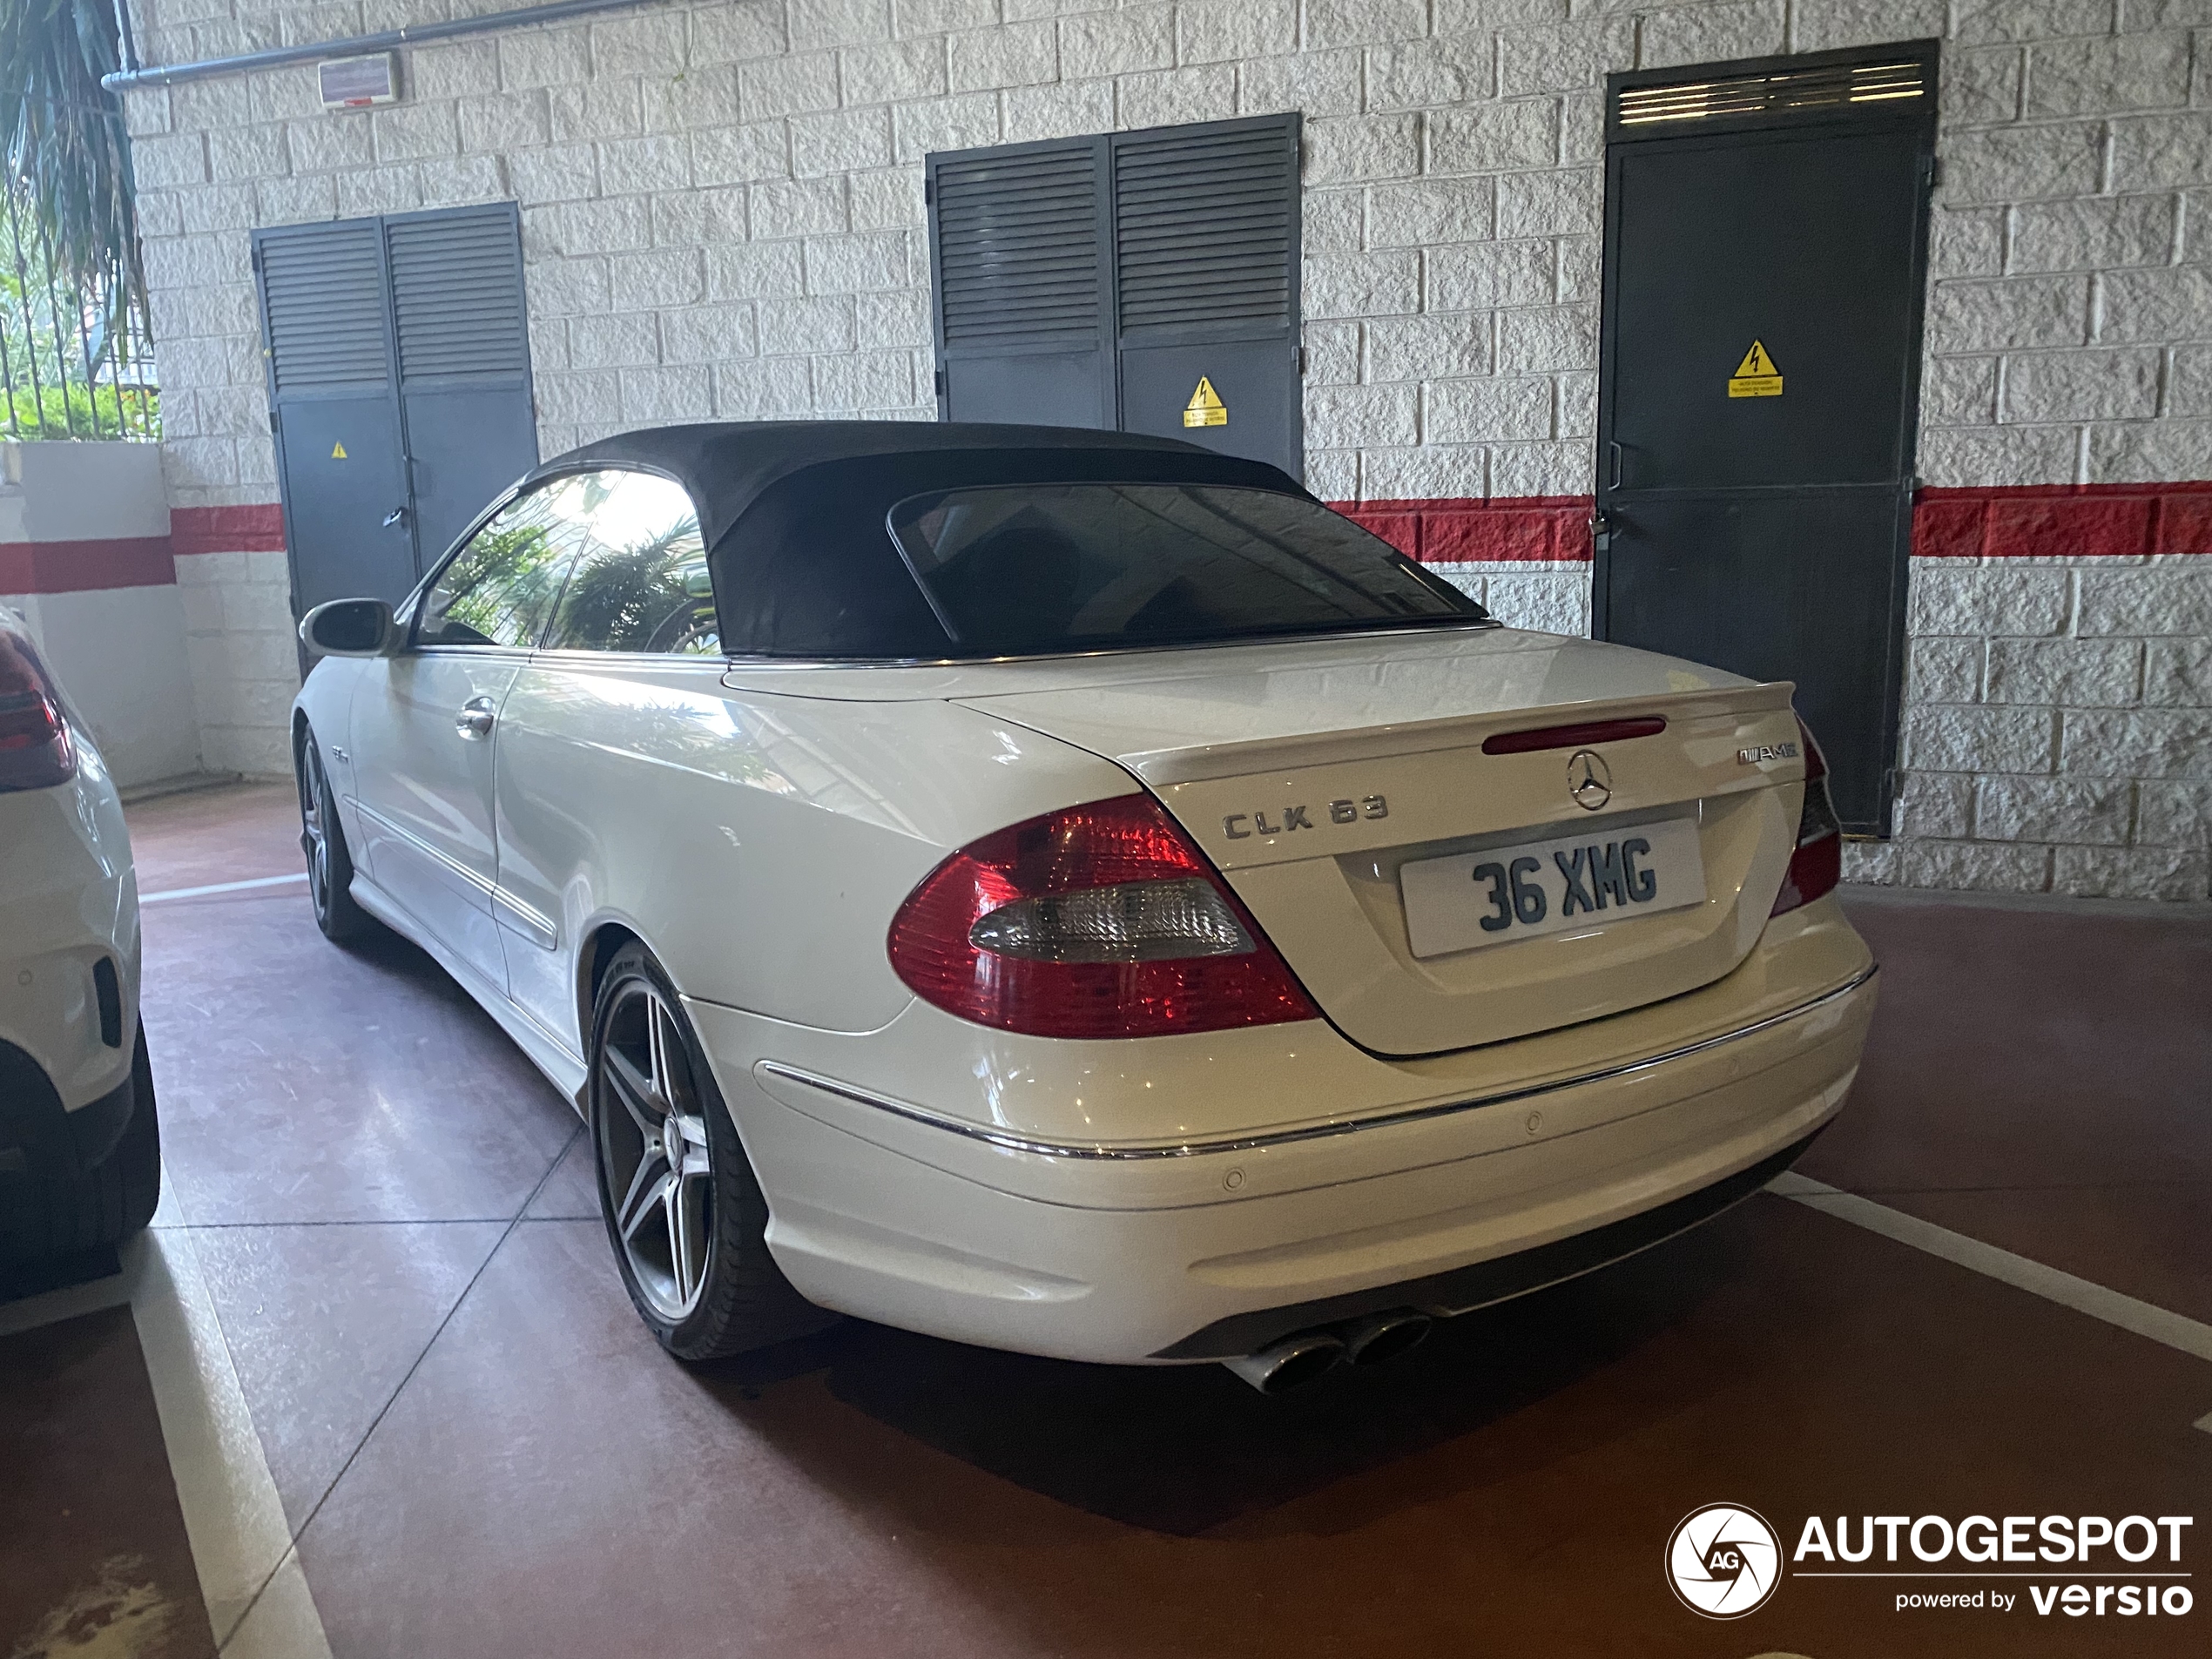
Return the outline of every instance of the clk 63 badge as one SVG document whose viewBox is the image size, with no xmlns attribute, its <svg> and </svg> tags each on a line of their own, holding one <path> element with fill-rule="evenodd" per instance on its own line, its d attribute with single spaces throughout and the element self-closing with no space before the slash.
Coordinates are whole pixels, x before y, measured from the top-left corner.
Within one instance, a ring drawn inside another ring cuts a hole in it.
<svg viewBox="0 0 2212 1659">
<path fill-rule="evenodd" d="M 1266 837 L 1316 827 L 1306 804 L 1281 807 L 1281 823 L 1271 822 L 1266 810 L 1225 815 L 1222 822 L 1228 839 L 1250 839 L 1255 834 Z M 1339 825 L 1351 824 L 1361 819 L 1378 819 L 1389 816 L 1386 797 L 1377 794 L 1352 799 L 1334 799 L 1325 804 L 1329 822 Z"/>
<path fill-rule="evenodd" d="M 1739 749 L 1737 758 L 1740 764 L 1755 765 L 1770 761 L 1797 759 L 1800 753 L 1799 745 L 1794 739 L 1777 744 L 1749 746 Z"/>
</svg>

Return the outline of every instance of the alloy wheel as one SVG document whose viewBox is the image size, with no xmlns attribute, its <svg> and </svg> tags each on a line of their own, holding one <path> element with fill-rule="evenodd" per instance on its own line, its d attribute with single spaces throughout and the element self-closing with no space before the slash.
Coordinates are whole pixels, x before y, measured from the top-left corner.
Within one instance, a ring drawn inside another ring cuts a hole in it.
<svg viewBox="0 0 2212 1659">
<path fill-rule="evenodd" d="M 328 792 L 316 745 L 311 737 L 304 745 L 304 784 L 301 804 L 302 827 L 313 906 L 318 917 L 327 913 L 330 891 L 330 850 L 324 809 Z"/>
<path fill-rule="evenodd" d="M 658 988 L 641 977 L 622 987 L 609 1013 L 596 1062 L 601 1101 L 597 1115 L 600 1162 L 616 1232 L 637 1287 L 656 1313 L 673 1325 L 695 1311 L 708 1278 L 714 1231 L 712 1170 L 706 1123 L 685 1036 Z"/>
</svg>

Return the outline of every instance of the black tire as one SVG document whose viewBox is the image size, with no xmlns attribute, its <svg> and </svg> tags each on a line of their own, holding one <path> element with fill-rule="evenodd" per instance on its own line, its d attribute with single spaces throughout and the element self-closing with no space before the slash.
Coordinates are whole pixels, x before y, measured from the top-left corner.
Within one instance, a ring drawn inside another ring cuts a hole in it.
<svg viewBox="0 0 2212 1659">
<path fill-rule="evenodd" d="M 705 1361 L 772 1345 L 827 1327 L 838 1317 L 806 1301 L 784 1278 L 765 1244 L 769 1207 L 673 985 L 645 948 L 633 941 L 617 953 L 600 983 L 593 1016 L 586 1105 L 604 1217 L 623 1283 L 640 1316 L 668 1352 L 685 1361 Z M 690 1240 L 688 1269 L 678 1269 L 679 1228 Z M 688 1172 L 668 1180 L 679 1161 Z"/>
<path fill-rule="evenodd" d="M 343 946 L 357 943 L 379 924 L 356 903 L 349 890 L 354 869 L 313 729 L 303 727 L 294 761 L 301 816 L 300 846 L 307 860 L 311 902 L 318 927 L 330 941 Z"/>
<path fill-rule="evenodd" d="M 0 1262 L 12 1266 L 52 1260 L 120 1242 L 145 1227 L 158 1204 L 160 1149 L 157 1104 L 147 1045 L 142 1028 L 136 1037 L 130 1077 L 129 1115 L 115 1141 L 96 1162 L 86 1163 L 78 1145 L 84 1125 L 63 1109 L 60 1097 L 37 1065 L 18 1051 L 7 1049 L 0 1072 L 0 1096 L 5 1096 L 0 1139 L 14 1153 L 0 1177 Z"/>
</svg>

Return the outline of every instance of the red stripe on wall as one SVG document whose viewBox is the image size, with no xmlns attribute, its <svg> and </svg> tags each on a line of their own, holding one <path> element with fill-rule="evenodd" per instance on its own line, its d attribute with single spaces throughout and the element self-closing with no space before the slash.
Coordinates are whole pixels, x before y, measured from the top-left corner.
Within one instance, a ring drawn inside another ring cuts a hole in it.
<svg viewBox="0 0 2212 1659">
<path fill-rule="evenodd" d="M 1592 556 L 1589 521 L 1595 502 L 1588 496 L 1480 499 L 1386 500 L 1332 504 L 1338 509 L 1413 558 L 1426 563 L 1589 560 Z"/>
<path fill-rule="evenodd" d="M 1915 495 L 1912 554 L 1925 557 L 2080 557 L 2212 553 L 2212 481 L 2152 484 L 2034 486 L 1966 489 L 1925 488 Z M 1336 509 L 1420 562 L 1586 561 L 1593 557 L 1588 520 L 1595 505 L 1592 496 L 1545 496 L 1527 498 L 1397 500 L 1331 503 Z"/>
<path fill-rule="evenodd" d="M 43 595 L 174 584 L 175 572 L 169 536 L 0 543 L 0 593 Z"/>
<path fill-rule="evenodd" d="M 171 516 L 171 541 L 178 556 L 238 551 L 281 551 L 286 548 L 281 507 L 274 502 L 237 506 L 173 508 Z"/>
<path fill-rule="evenodd" d="M 2212 553 L 2212 481 L 2168 483 L 1963 489 L 1925 488 L 1916 493 L 1912 551 L 1919 556 L 2133 557 L 2148 555 Z"/>
</svg>

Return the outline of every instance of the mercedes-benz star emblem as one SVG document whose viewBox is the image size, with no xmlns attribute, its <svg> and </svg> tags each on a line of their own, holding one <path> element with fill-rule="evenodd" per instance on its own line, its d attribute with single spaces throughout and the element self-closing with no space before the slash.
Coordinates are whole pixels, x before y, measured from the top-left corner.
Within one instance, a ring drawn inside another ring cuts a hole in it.
<svg viewBox="0 0 2212 1659">
<path fill-rule="evenodd" d="M 1612 782 L 1608 765 L 1595 752 L 1586 749 L 1574 753 L 1568 765 L 1568 780 L 1570 795 L 1578 805 L 1588 810 L 1596 811 L 1607 806 L 1612 793 Z"/>
</svg>

